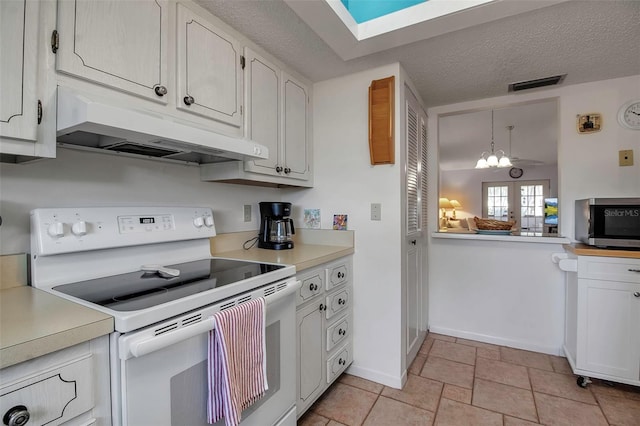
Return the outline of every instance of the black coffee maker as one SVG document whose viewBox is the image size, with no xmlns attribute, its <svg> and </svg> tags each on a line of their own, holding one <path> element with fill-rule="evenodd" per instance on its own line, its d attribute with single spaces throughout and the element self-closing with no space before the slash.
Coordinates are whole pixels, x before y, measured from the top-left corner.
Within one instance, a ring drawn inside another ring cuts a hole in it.
<svg viewBox="0 0 640 426">
<path fill-rule="evenodd" d="M 291 203 L 281 202 L 260 202 L 259 205 L 261 217 L 261 222 L 258 240 L 258 247 L 262 248 L 278 250 L 293 248 L 292 236 L 295 232 L 293 221 L 290 217 L 291 211 Z"/>
</svg>

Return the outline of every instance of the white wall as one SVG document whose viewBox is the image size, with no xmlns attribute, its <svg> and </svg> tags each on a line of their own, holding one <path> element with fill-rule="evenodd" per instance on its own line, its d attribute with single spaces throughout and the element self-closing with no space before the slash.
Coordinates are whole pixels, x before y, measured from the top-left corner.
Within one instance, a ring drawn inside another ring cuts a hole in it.
<svg viewBox="0 0 640 426">
<path fill-rule="evenodd" d="M 452 170 L 440 172 L 440 196 L 459 201 L 463 208 L 456 211 L 456 217 L 461 218 L 477 216 L 482 217 L 482 182 L 512 182 L 546 179 L 550 180 L 550 197 L 557 197 L 558 187 L 557 178 L 558 174 L 556 166 L 537 166 L 525 168 L 522 178 L 514 179 L 509 176 L 509 169 Z M 447 216 L 451 217 L 451 213 L 447 212 Z"/>
<path fill-rule="evenodd" d="M 198 167 L 182 165 L 65 149 L 58 149 L 58 155 L 56 159 L 38 161 L 26 164 L 1 164 L 0 169 L 0 214 L 2 221 L 0 228 L 0 254 L 29 252 L 29 211 L 39 207 L 146 205 L 195 205 L 213 208 L 216 228 L 219 233 L 259 229 L 259 213 L 257 203 L 261 201 L 280 201 L 281 193 L 276 189 L 200 181 Z M 244 204 L 252 204 L 252 221 L 244 223 L 242 213 Z"/>
<path fill-rule="evenodd" d="M 431 236 L 428 250 L 430 329 L 484 341 L 505 342 L 512 346 L 552 353 L 561 353 L 564 324 L 564 277 L 550 261 L 550 252 L 563 250 L 560 244 L 507 243 L 436 239 Z M 618 150 L 633 149 L 637 159 L 640 154 L 640 133 L 619 126 L 616 118 L 619 107 L 629 100 L 640 98 L 640 75 L 628 77 L 480 100 L 429 109 L 429 143 L 433 152 L 437 152 L 438 131 L 437 126 L 438 115 L 459 111 L 497 107 L 541 99 L 558 98 L 558 189 L 560 216 L 560 233 L 570 238 L 574 236 L 574 201 L 581 198 L 594 197 L 640 197 L 640 161 L 630 167 L 618 167 Z M 603 129 L 598 133 L 582 135 L 576 132 L 576 115 L 599 111 L 603 118 Z M 437 211 L 438 177 L 437 154 L 429 166 L 430 204 L 433 208 L 428 228 L 433 232 L 437 230 Z"/>
<path fill-rule="evenodd" d="M 396 164 L 371 166 L 368 142 L 368 88 L 372 80 L 396 75 L 396 117 L 400 112 L 398 86 L 399 64 L 394 64 L 359 73 L 314 84 L 314 188 L 309 190 L 285 190 L 282 199 L 294 203 L 294 219 L 301 220 L 304 208 L 321 208 L 322 228 L 331 228 L 333 214 L 348 214 L 348 229 L 355 230 L 354 280 L 354 362 L 350 370 L 353 374 L 396 387 L 400 385 L 402 357 L 401 328 L 401 177 L 398 126 L 396 126 Z M 382 203 L 382 221 L 370 221 L 370 203 Z"/>
</svg>

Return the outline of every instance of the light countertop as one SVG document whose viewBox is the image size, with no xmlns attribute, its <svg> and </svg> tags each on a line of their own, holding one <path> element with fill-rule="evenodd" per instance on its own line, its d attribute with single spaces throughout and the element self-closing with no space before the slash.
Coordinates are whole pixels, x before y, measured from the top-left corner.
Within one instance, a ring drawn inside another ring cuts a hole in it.
<svg viewBox="0 0 640 426">
<path fill-rule="evenodd" d="M 562 247 L 567 251 L 576 255 L 587 256 L 615 257 L 622 258 L 640 259 L 640 250 L 632 250 L 612 249 L 600 248 L 579 243 L 575 243 L 571 244 L 566 244 Z"/>
<path fill-rule="evenodd" d="M 114 319 L 109 315 L 26 285 L 26 255 L 0 256 L 0 369 L 111 333 L 114 329 Z M 242 249 L 243 242 L 255 236 L 256 232 L 246 232 L 223 234 L 211 239 L 211 252 L 213 256 L 270 263 L 293 264 L 298 272 L 354 253 L 354 231 L 300 230 L 294 240 L 295 246 L 293 250 L 270 250 L 255 248 L 247 250 Z"/>
<path fill-rule="evenodd" d="M 114 321 L 111 316 L 34 288 L 24 285 L 0 290 L 0 369 L 5 367 L 111 333 L 114 329 Z"/>
<path fill-rule="evenodd" d="M 506 235 L 495 235 L 479 234 L 472 231 L 449 231 L 445 232 L 435 232 L 431 233 L 431 238 L 440 239 L 471 240 L 501 241 L 506 242 L 532 243 L 549 244 L 568 244 L 570 240 L 557 234 L 528 233 L 524 232 L 516 232 Z"/>
</svg>

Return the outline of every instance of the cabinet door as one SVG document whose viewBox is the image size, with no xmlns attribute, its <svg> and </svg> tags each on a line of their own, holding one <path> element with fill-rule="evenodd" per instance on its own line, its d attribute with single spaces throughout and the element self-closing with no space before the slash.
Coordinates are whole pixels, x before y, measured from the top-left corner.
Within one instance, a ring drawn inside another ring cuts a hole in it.
<svg viewBox="0 0 640 426">
<path fill-rule="evenodd" d="M 249 139 L 266 146 L 269 150 L 269 159 L 248 161 L 245 164 L 245 170 L 263 174 L 276 175 L 281 174 L 276 170 L 280 156 L 280 139 L 280 70 L 273 64 L 246 47 L 245 52 L 245 74 L 247 125 L 247 135 Z"/>
<path fill-rule="evenodd" d="M 144 1 L 96 0 L 60 0 L 58 4 L 58 29 L 60 40 L 56 68 L 60 71 L 101 84 L 163 103 L 167 103 L 167 73 L 168 9 L 166 0 Z"/>
<path fill-rule="evenodd" d="M 297 324 L 298 390 L 297 411 L 299 414 L 305 411 L 306 409 L 324 389 L 323 357 L 324 351 L 323 311 L 320 308 L 325 306 L 318 302 L 301 309 L 297 313 Z"/>
<path fill-rule="evenodd" d="M 36 141 L 38 101 L 36 95 L 38 16 L 39 2 L 23 0 L 1 0 L 0 6 L 0 137 L 32 141 Z"/>
<path fill-rule="evenodd" d="M 308 131 L 309 123 L 308 119 L 309 115 L 309 91 L 307 87 L 286 73 L 283 73 L 283 137 L 284 175 L 288 177 L 297 179 L 308 180 L 311 172 L 310 167 L 310 144 Z"/>
<path fill-rule="evenodd" d="M 640 296 L 636 297 L 636 293 L 640 294 L 640 284 L 625 283 L 612 281 L 585 279 L 580 279 L 578 294 L 578 342 L 577 367 L 581 369 L 633 380 L 640 380 Z"/>
<path fill-rule="evenodd" d="M 179 109 L 220 121 L 238 128 L 242 127 L 242 85 L 241 48 L 237 41 L 214 25 L 179 3 L 178 8 L 177 31 L 178 91 L 177 105 Z"/>
</svg>

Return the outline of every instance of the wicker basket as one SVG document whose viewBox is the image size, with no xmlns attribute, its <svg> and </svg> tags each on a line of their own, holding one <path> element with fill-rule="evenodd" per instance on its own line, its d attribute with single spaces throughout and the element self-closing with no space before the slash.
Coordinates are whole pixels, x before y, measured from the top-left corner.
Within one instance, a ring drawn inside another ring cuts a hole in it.
<svg viewBox="0 0 640 426">
<path fill-rule="evenodd" d="M 474 220 L 478 229 L 481 230 L 508 230 L 512 229 L 513 225 L 515 225 L 515 221 L 511 220 L 512 221 L 504 221 L 492 219 L 486 219 L 482 218 L 474 217 Z"/>
</svg>

